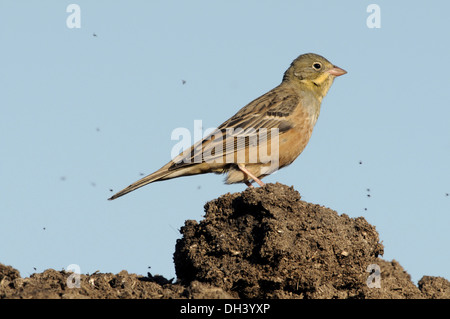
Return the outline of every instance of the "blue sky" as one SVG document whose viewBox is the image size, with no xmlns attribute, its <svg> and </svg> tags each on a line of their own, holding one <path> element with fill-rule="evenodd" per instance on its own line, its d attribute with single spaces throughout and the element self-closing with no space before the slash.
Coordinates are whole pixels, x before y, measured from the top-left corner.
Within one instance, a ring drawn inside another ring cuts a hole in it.
<svg viewBox="0 0 450 319">
<path fill-rule="evenodd" d="M 397 259 L 416 282 L 424 275 L 450 277 L 450 195 L 450 153 L 449 26 L 447 21 L 450 3 L 437 1 L 431 5 L 421 1 L 193 1 L 2 1 L 0 5 L 1 70 L 0 75 L 0 262 L 16 267 L 24 277 L 51 267 L 59 270 L 78 263 L 82 273 L 127 271 L 145 275 L 147 271 L 170 278 L 175 276 L 172 257 L 179 229 L 187 219 L 201 220 L 205 203 L 225 193 L 243 191 L 244 185 L 223 185 L 223 177 L 213 174 L 181 178 L 149 185 L 112 202 L 105 199 L 145 174 L 153 172 L 169 161 L 172 148 L 177 142 L 170 139 L 172 131 L 180 126 L 194 131 L 194 120 L 201 120 L 205 128 L 218 126 L 246 104 L 279 84 L 286 69 L 294 58 L 303 53 L 316 52 L 349 72 L 336 80 L 323 102 L 320 116 L 308 146 L 294 164 L 263 180 L 294 186 L 306 201 L 322 205 L 353 217 L 362 216 L 377 229 L 385 247 L 384 260 Z M 67 28 L 67 5 L 77 3 L 81 9 L 81 28 Z M 374 3 L 381 8 L 381 28 L 367 28 L 367 6 Z"/>
</svg>

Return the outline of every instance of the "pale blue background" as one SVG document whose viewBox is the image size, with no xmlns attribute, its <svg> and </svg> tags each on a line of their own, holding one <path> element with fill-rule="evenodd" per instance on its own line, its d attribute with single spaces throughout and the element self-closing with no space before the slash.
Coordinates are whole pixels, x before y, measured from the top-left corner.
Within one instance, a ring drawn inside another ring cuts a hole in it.
<svg viewBox="0 0 450 319">
<path fill-rule="evenodd" d="M 202 219 L 204 203 L 225 193 L 243 191 L 244 185 L 224 186 L 222 176 L 208 175 L 182 178 L 150 185 L 115 201 L 105 200 L 115 192 L 165 164 L 176 141 L 170 139 L 172 130 L 178 127 L 193 129 L 194 120 L 202 120 L 205 128 L 217 126 L 250 101 L 278 85 L 286 68 L 300 54 L 315 51 L 349 72 L 337 79 L 323 103 L 321 114 L 309 145 L 295 163 L 264 180 L 294 186 L 306 201 L 320 204 L 353 217 L 363 216 L 376 227 L 385 246 L 385 260 L 397 259 L 416 282 L 425 274 L 450 278 L 450 197 L 445 195 L 450 192 L 450 54 L 448 18 L 450 3 L 445 1 L 376 1 L 381 9 L 381 29 L 369 29 L 366 25 L 368 1 L 9 1 L 1 0 L 0 10 L 0 262 L 16 267 L 24 277 L 51 267 L 58 270 L 77 263 L 82 273 L 127 271 L 139 274 L 158 273 L 170 278 L 175 276 L 172 256 L 179 229 L 187 219 Z M 68 29 L 66 8 L 72 2 L 81 6 L 81 29 Z"/>
</svg>

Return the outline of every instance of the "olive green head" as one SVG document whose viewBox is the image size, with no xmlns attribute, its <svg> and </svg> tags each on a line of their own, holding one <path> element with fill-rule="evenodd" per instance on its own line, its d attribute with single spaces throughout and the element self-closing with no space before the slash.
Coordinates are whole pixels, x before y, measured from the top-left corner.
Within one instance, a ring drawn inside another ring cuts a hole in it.
<svg viewBox="0 0 450 319">
<path fill-rule="evenodd" d="M 323 98 L 328 91 L 335 77 L 348 73 L 346 71 L 334 65 L 325 58 L 319 55 L 311 53 L 301 55 L 293 61 L 285 73 L 283 78 L 283 82 L 287 82 L 311 89 L 318 97 Z"/>
</svg>

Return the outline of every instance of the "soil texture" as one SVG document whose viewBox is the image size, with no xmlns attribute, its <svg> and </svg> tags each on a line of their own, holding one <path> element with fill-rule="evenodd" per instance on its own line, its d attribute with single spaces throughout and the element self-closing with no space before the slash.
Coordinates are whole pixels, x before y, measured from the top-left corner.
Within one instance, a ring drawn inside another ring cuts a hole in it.
<svg viewBox="0 0 450 319">
<path fill-rule="evenodd" d="M 159 276 L 130 274 L 124 270 L 117 274 L 106 273 L 80 274 L 78 282 L 71 272 L 50 269 L 23 279 L 14 267 L 0 264 L 0 298 L 61 298 L 65 299 L 80 298 L 150 298 L 154 299 L 187 298 L 191 299 L 250 298 L 346 299 L 350 298 L 367 299 L 417 298 L 424 299 L 450 298 L 450 282 L 442 277 L 425 276 L 415 285 L 406 271 L 395 260 L 386 261 L 381 258 L 384 248 L 375 227 L 369 224 L 363 217 L 353 218 L 322 206 L 302 201 L 299 193 L 291 187 L 277 183 L 255 188 L 249 188 L 240 193 L 226 194 L 205 204 L 205 217 L 202 221 L 187 220 L 181 229 L 182 237 L 176 243 L 174 260 L 177 277 L 176 283 Z"/>
</svg>

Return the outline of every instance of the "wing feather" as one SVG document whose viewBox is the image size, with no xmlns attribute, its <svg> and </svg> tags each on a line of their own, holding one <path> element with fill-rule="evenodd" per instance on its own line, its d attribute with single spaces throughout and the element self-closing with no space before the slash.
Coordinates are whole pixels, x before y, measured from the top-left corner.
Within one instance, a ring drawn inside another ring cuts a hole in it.
<svg viewBox="0 0 450 319">
<path fill-rule="evenodd" d="M 280 92 L 275 89 L 256 99 L 243 108 L 209 135 L 196 143 L 188 150 L 182 153 L 173 159 L 174 164 L 168 169 L 171 170 L 186 166 L 204 162 L 215 162 L 224 163 L 227 158 L 234 158 L 235 153 L 247 150 L 247 152 L 256 152 L 257 147 L 263 143 L 270 143 L 271 137 L 270 130 L 274 128 L 278 129 L 279 137 L 293 126 L 288 119 L 300 102 L 299 96 Z M 266 129 L 267 134 L 261 134 L 264 133 L 262 129 Z"/>
</svg>

